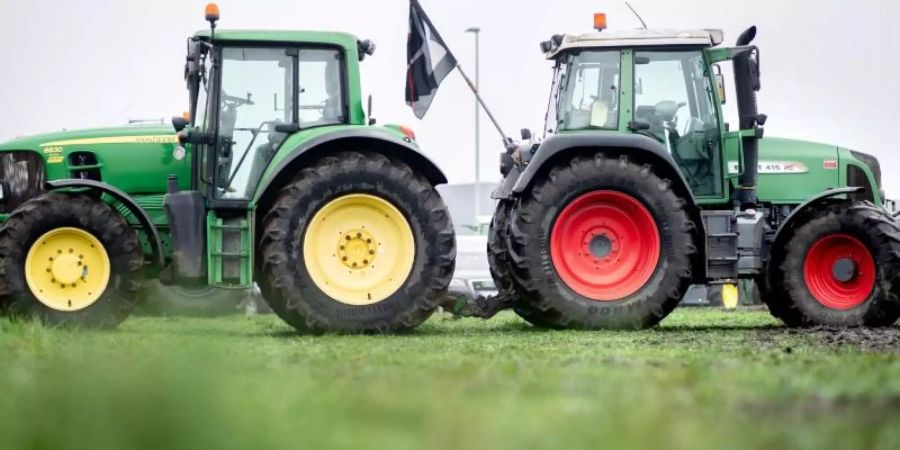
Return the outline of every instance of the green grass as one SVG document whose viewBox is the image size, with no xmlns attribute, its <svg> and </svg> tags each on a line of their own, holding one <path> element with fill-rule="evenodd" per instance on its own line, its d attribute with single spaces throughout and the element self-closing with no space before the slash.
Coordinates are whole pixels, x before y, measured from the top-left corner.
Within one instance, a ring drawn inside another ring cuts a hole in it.
<svg viewBox="0 0 900 450">
<path fill-rule="evenodd" d="M 900 349 L 891 346 L 827 345 L 821 335 L 788 331 L 763 312 L 729 312 L 710 310 L 680 310 L 656 329 L 639 332 L 565 332 L 536 330 L 509 314 L 491 321 L 434 319 L 412 334 L 396 336 L 298 336 L 274 317 L 203 319 L 133 318 L 115 332 L 74 332 L 0 321 L 0 448 L 90 449 L 369 448 L 412 449 L 595 448 L 900 448 Z"/>
</svg>

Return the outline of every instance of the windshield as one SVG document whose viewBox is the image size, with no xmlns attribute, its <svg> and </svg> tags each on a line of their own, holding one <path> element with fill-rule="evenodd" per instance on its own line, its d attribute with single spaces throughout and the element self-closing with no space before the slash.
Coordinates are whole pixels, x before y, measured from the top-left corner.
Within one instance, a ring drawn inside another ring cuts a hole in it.
<svg viewBox="0 0 900 450">
<path fill-rule="evenodd" d="M 619 103 L 620 51 L 585 51 L 578 54 L 569 56 L 564 77 L 561 80 L 557 111 L 558 129 L 563 130 L 578 130 L 591 128 L 602 129 L 618 129 Z"/>
</svg>

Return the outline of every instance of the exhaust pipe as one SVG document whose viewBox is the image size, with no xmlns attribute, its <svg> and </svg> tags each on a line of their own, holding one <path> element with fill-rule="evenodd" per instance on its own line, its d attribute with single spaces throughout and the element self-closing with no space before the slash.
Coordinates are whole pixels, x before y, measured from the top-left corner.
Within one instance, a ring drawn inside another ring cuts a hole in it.
<svg viewBox="0 0 900 450">
<path fill-rule="evenodd" d="M 736 91 L 738 104 L 740 130 L 756 130 L 753 136 L 746 136 L 742 138 L 743 155 L 743 172 L 739 179 L 740 186 L 736 201 L 743 209 L 752 208 L 757 205 L 758 157 L 758 141 L 762 136 L 762 129 L 758 126 L 765 125 L 766 115 L 759 115 L 756 92 L 761 90 L 758 57 L 758 51 L 755 47 L 747 47 L 754 40 L 757 30 L 755 25 L 742 33 L 737 41 L 737 45 L 744 48 L 738 49 L 733 58 Z"/>
</svg>

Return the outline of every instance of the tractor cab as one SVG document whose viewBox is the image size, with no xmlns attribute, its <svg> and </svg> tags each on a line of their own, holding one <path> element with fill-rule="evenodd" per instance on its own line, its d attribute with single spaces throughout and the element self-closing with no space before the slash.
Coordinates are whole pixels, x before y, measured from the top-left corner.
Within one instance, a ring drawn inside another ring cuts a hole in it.
<svg viewBox="0 0 900 450">
<path fill-rule="evenodd" d="M 644 135 L 664 145 L 697 197 L 722 198 L 726 195 L 725 176 L 727 169 L 723 152 L 726 142 L 727 126 L 723 118 L 721 105 L 725 102 L 724 80 L 716 63 L 741 54 L 748 56 L 757 54 L 755 48 L 737 49 L 713 49 L 724 41 L 721 30 L 639 30 L 605 31 L 605 19 L 594 21 L 598 32 L 580 35 L 558 35 L 541 44 L 547 58 L 555 61 L 552 111 L 548 116 L 547 130 L 556 133 L 591 132 L 628 133 Z"/>
<path fill-rule="evenodd" d="M 202 31 L 189 39 L 185 70 L 190 106 L 190 122 L 175 121 L 183 143 L 195 144 L 199 148 L 197 164 L 203 166 L 197 183 L 202 186 L 213 205 L 236 206 L 248 203 L 256 192 L 256 187 L 276 152 L 287 137 L 302 130 L 345 124 L 362 125 L 364 121 L 360 105 L 351 105 L 349 98 L 359 98 L 359 87 L 348 74 L 358 70 L 358 61 L 375 51 L 371 41 L 359 41 L 349 34 L 326 32 L 261 31 L 215 31 L 216 11 L 208 11 L 207 18 L 212 25 L 210 31 Z"/>
</svg>

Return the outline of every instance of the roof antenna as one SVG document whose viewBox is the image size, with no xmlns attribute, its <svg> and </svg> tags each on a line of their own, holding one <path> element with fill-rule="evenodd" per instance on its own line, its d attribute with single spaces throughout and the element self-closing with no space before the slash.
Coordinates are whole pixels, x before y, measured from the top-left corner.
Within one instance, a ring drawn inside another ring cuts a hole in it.
<svg viewBox="0 0 900 450">
<path fill-rule="evenodd" d="M 625 1 L 625 4 L 637 18 L 641 23 L 644 29 L 648 28 L 646 23 L 637 12 L 630 4 L 628 1 Z"/>
</svg>

